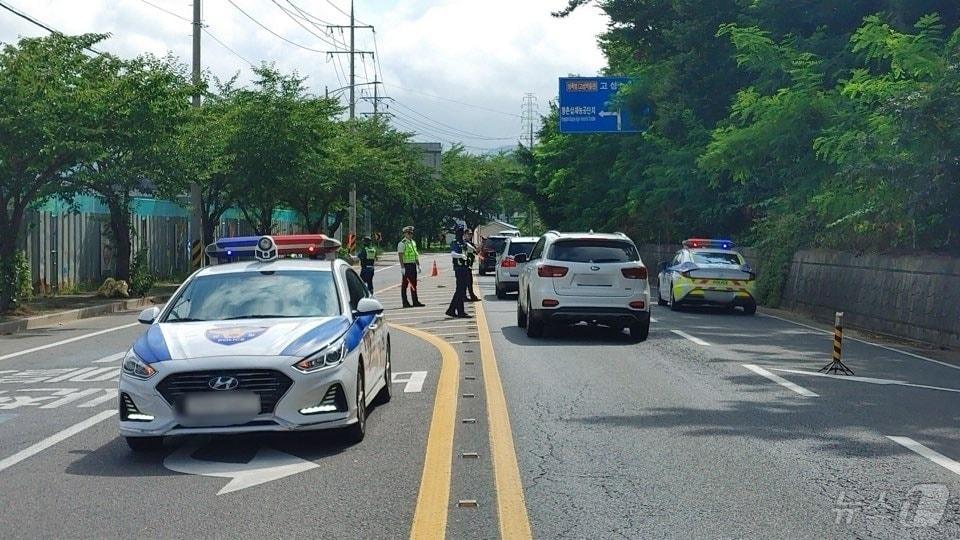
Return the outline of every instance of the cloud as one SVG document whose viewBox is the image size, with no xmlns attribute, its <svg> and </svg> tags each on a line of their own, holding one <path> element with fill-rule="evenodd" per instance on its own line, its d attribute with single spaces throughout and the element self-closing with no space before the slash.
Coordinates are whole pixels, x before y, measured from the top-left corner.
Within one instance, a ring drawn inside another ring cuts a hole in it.
<svg viewBox="0 0 960 540">
<path fill-rule="evenodd" d="M 596 36 L 605 29 L 606 17 L 591 5 L 562 20 L 548 14 L 566 4 L 566 0 L 357 0 L 356 18 L 375 27 L 386 92 L 398 102 L 390 106 L 399 127 L 421 131 L 420 140 L 460 141 L 476 149 L 514 145 L 520 130 L 520 103 L 525 92 L 536 93 L 542 108 L 557 95 L 557 77 L 573 74 L 595 74 L 606 64 L 596 44 Z M 141 0 L 11 0 L 11 5 L 66 33 L 109 32 L 113 35 L 101 48 L 127 57 L 146 52 L 160 55 L 172 52 L 188 64 L 191 57 L 191 24 L 150 6 Z M 203 18 L 208 30 L 242 56 L 257 64 L 265 61 L 306 76 L 313 92 L 320 94 L 347 84 L 347 54 L 336 58 L 290 45 L 254 23 L 226 0 L 204 0 Z M 334 46 L 305 30 L 273 3 L 265 0 L 233 0 L 243 10 L 276 33 L 309 48 L 326 52 Z M 250 70 L 245 62 L 204 34 L 202 56 L 204 67 L 223 79 L 241 71 L 241 80 L 249 80 Z M 7 12 L 0 12 L 0 41 L 13 42 L 19 35 L 34 36 L 46 33 Z M 291 1 L 331 24 L 347 24 L 347 17 L 326 2 Z M 192 14 L 188 0 L 150 0 L 160 6 L 189 20 Z M 372 62 L 356 61 L 359 83 L 375 77 Z M 371 31 L 357 30 L 357 49 L 374 50 Z M 330 41 L 323 24 L 305 26 Z M 368 99 L 357 105 L 360 112 L 372 110 Z M 349 10 L 348 0 L 331 0 L 336 5 Z M 372 86 L 360 87 L 363 97 L 370 97 Z M 433 99 L 425 94 L 440 95 L 448 100 Z M 288 9 L 294 9 L 284 0 L 277 1 Z M 332 31 L 338 41 L 341 31 Z"/>
</svg>

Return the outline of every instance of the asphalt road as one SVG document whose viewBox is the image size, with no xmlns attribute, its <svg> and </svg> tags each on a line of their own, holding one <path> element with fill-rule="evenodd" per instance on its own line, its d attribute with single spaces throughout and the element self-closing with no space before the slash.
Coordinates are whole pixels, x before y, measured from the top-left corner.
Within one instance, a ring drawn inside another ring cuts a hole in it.
<svg viewBox="0 0 960 540">
<path fill-rule="evenodd" d="M 829 359 L 831 337 L 818 328 L 760 315 L 749 317 L 705 310 L 678 312 L 656 307 L 649 341 L 637 345 L 609 329 L 578 327 L 532 341 L 516 326 L 514 300 L 496 301 L 491 277 L 476 278 L 485 301 L 469 309 L 481 319 L 451 320 L 442 316 L 454 288 L 449 260 L 440 256 L 438 278 L 429 275 L 433 258 L 426 258 L 419 289 L 426 308 L 400 309 L 398 268 L 386 261 L 376 277 L 377 295 L 386 306 L 394 344 L 395 398 L 371 412 L 365 442 L 349 447 L 333 433 L 174 438 L 157 454 L 134 455 L 116 433 L 115 381 L 122 353 L 144 330 L 131 314 L 112 315 L 0 338 L 0 538 L 191 537 L 440 538 L 567 538 L 960 538 L 960 436 L 960 368 L 847 338 L 843 358 L 858 377 L 834 378 L 815 375 Z"/>
</svg>

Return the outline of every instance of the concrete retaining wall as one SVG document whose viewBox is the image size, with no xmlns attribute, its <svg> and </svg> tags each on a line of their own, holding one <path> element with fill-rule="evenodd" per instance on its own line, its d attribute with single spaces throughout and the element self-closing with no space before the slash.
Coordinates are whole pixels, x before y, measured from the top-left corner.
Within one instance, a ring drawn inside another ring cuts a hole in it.
<svg viewBox="0 0 960 540">
<path fill-rule="evenodd" d="M 841 311 L 845 313 L 846 326 L 925 342 L 953 348 L 960 347 L 960 259 L 929 255 L 891 256 L 887 255 L 862 255 L 826 250 L 806 250 L 795 253 L 783 296 L 783 307 L 832 321 L 834 312 Z"/>
</svg>

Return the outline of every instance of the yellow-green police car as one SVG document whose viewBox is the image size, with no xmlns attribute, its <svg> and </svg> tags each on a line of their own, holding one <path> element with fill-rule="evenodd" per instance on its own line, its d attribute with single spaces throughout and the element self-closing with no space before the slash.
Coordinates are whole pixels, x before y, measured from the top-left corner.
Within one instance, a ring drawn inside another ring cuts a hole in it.
<svg viewBox="0 0 960 540">
<path fill-rule="evenodd" d="M 671 261 L 661 263 L 658 278 L 658 304 L 662 306 L 668 305 L 675 311 L 685 306 L 703 305 L 720 306 L 733 310 L 739 307 L 748 315 L 755 314 L 757 306 L 754 295 L 755 274 L 730 240 L 692 238 L 684 241 L 682 249 L 677 252 Z"/>
</svg>

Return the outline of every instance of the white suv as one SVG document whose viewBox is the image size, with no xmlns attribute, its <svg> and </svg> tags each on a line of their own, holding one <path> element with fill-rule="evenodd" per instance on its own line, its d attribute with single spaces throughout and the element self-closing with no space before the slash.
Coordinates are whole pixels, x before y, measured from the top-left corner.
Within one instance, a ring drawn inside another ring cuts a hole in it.
<svg viewBox="0 0 960 540">
<path fill-rule="evenodd" d="M 565 233 L 550 231 L 540 238 L 527 258 L 521 254 L 515 257 L 518 263 L 526 262 L 520 275 L 517 317 L 519 326 L 526 329 L 528 337 L 541 337 L 551 326 L 584 322 L 602 324 L 629 330 L 632 339 L 643 342 L 648 336 L 650 320 L 650 294 L 647 269 L 641 260 L 635 245 L 625 234 Z"/>
</svg>

